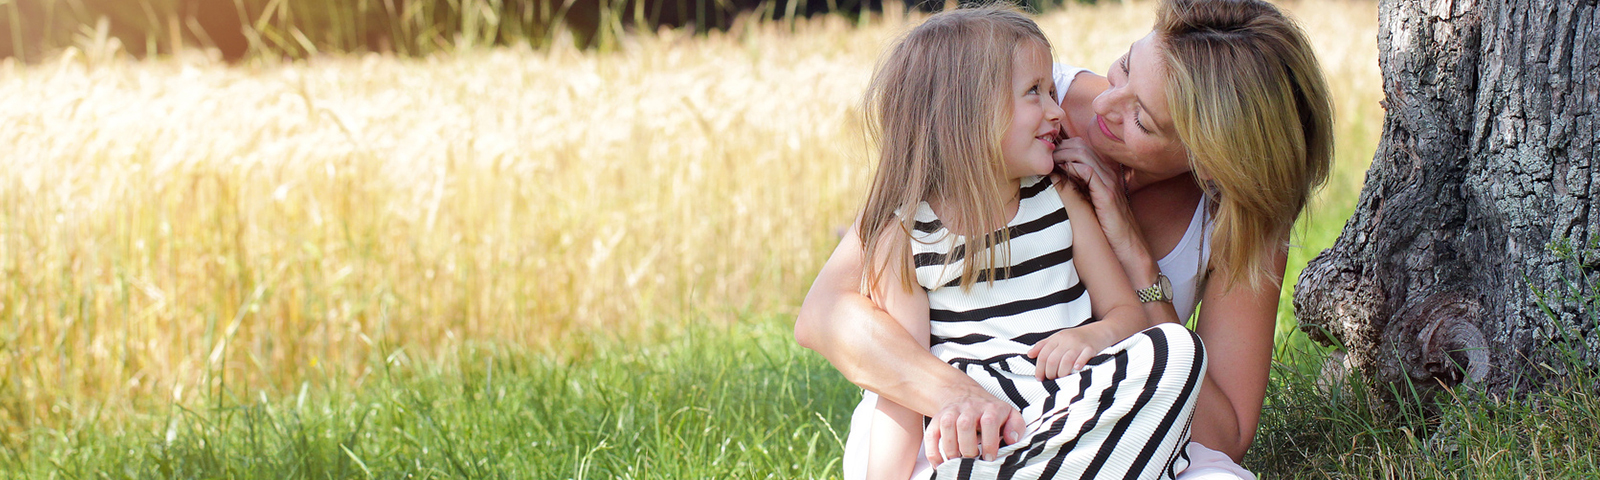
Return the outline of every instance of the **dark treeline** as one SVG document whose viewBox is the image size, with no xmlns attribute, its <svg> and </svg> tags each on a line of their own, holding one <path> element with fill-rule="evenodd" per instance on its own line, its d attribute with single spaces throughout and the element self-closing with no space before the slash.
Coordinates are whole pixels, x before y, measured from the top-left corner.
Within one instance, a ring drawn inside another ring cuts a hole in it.
<svg viewBox="0 0 1600 480">
<path fill-rule="evenodd" d="M 140 57 L 194 47 L 215 48 L 230 61 L 253 55 L 298 57 L 317 52 L 377 52 L 418 55 L 465 45 L 497 45 L 525 43 L 537 48 L 551 44 L 565 31 L 583 48 L 605 47 L 627 30 L 691 26 L 700 31 L 729 28 L 740 15 L 775 20 L 835 13 L 854 19 L 867 12 L 880 12 L 885 0 L 15 0 L 0 3 L 0 55 L 34 62 L 54 51 L 72 46 L 113 43 L 127 53 Z M 942 9 L 954 0 L 888 0 L 892 8 Z M 1020 0 L 1025 5 L 1039 11 L 1066 1 L 1094 0 Z"/>
</svg>

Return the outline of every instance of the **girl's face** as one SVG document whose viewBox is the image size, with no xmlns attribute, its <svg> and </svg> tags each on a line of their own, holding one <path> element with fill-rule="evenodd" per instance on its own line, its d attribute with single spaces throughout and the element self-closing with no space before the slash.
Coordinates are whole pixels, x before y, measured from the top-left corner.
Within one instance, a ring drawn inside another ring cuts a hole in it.
<svg viewBox="0 0 1600 480">
<path fill-rule="evenodd" d="M 1001 149 L 1008 178 L 1015 179 L 1026 176 L 1049 174 L 1055 165 L 1052 156 L 1059 137 L 1060 123 L 1064 113 L 1059 105 L 1052 75 L 1052 64 L 1048 49 L 1036 42 L 1026 42 L 1014 51 L 1012 81 L 1008 92 L 1012 108 L 1011 121 L 1001 139 Z"/>
<path fill-rule="evenodd" d="M 1165 65 L 1161 58 L 1160 41 L 1153 32 L 1132 44 L 1128 52 L 1113 63 L 1107 74 L 1110 87 L 1094 99 L 1093 108 L 1096 115 L 1087 135 L 1091 148 L 1103 158 L 1117 162 L 1131 169 L 1135 179 L 1146 185 L 1190 172 L 1187 152 L 1173 127 L 1165 93 Z"/>
</svg>

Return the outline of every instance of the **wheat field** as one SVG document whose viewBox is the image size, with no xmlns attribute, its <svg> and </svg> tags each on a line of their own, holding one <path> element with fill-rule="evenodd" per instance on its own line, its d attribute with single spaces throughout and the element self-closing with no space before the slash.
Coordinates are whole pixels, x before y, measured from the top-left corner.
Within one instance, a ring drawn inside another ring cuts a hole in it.
<svg viewBox="0 0 1600 480">
<path fill-rule="evenodd" d="M 65 420 L 217 398 L 287 395 L 311 378 L 358 384 L 383 363 L 446 355 L 464 345 L 492 344 L 580 362 L 596 336 L 642 342 L 684 324 L 738 322 L 752 312 L 789 316 L 852 216 L 871 173 L 857 105 L 881 48 L 920 16 L 890 15 L 855 24 L 831 15 L 793 23 L 743 21 L 727 32 L 696 36 L 671 30 L 622 38 L 613 50 L 478 48 L 421 58 L 329 54 L 298 63 L 259 59 L 231 66 L 201 52 L 137 61 L 90 43 L 35 65 L 0 64 L 0 228 L 0 428 L 9 435 Z M 1381 120 L 1374 2 L 1287 3 L 1318 46 L 1338 107 L 1339 172 L 1320 203 L 1350 204 L 1372 154 Z M 1152 3 L 1068 7 L 1039 17 L 1059 60 L 1101 71 L 1149 29 Z"/>
</svg>

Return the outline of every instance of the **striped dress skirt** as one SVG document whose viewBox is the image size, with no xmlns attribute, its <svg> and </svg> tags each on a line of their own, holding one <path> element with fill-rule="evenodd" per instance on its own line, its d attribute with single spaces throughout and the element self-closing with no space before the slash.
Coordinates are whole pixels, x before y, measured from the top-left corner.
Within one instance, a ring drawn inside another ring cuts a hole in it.
<svg viewBox="0 0 1600 480">
<path fill-rule="evenodd" d="M 1186 449 L 1193 410 L 1205 365 L 1201 344 L 1196 334 L 1177 324 L 1165 324 L 1137 334 L 1095 355 L 1081 372 L 1054 380 L 1038 381 L 1034 376 L 1034 363 L 1025 357 L 1015 356 L 983 361 L 954 362 L 957 366 L 998 397 L 1007 400 L 1023 411 L 1026 424 L 1021 441 L 1003 447 L 995 460 L 952 459 L 939 465 L 930 478 L 940 479 L 1059 479 L 1120 478 L 1157 479 L 1172 478 L 1187 466 Z"/>
</svg>

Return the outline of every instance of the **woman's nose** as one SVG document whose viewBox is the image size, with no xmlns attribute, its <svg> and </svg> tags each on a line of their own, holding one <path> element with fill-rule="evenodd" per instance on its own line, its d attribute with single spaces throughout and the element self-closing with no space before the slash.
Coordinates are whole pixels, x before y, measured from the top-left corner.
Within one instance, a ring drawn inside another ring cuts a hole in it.
<svg viewBox="0 0 1600 480">
<path fill-rule="evenodd" d="M 1120 97 L 1117 87 L 1112 87 L 1094 98 L 1092 106 L 1095 113 L 1107 122 L 1114 123 L 1119 123 L 1121 119 Z"/>
</svg>

